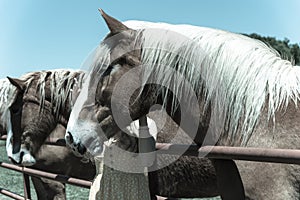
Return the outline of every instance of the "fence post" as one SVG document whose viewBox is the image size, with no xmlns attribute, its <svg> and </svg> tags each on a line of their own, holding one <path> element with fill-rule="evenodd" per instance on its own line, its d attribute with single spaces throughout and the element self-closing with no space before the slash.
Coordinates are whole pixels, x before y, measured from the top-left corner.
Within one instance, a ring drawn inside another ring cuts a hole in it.
<svg viewBox="0 0 300 200">
<path fill-rule="evenodd" d="M 139 155 L 141 158 L 141 162 L 142 166 L 147 167 L 147 168 L 153 165 L 153 164 L 156 159 L 156 154 L 155 149 L 156 151 L 155 144 L 156 142 L 152 135 L 150 133 L 147 121 L 147 118 L 144 114 L 139 120 L 139 140 L 138 138 L 139 153 L 143 153 Z"/>
<path fill-rule="evenodd" d="M 23 172 L 23 176 L 24 192 L 24 196 L 26 200 L 30 200 L 31 198 L 30 183 L 29 175 L 24 173 Z"/>
</svg>

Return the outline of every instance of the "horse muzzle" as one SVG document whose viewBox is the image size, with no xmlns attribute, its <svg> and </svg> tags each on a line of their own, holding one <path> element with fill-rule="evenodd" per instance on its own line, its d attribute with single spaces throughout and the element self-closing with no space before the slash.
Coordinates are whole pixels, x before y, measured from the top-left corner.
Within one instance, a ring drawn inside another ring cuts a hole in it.
<svg viewBox="0 0 300 200">
<path fill-rule="evenodd" d="M 12 134 L 8 134 L 6 143 L 6 147 L 7 155 L 11 162 L 17 165 L 26 166 L 31 166 L 35 164 L 36 163 L 36 159 L 33 157 L 28 149 L 26 149 L 24 145 L 21 145 L 19 149 L 17 150 L 13 150 L 15 149 L 11 139 L 12 138 Z"/>
<path fill-rule="evenodd" d="M 72 149 L 74 154 L 79 157 L 83 157 L 84 155 L 87 151 L 86 147 L 79 141 L 75 141 L 73 136 L 72 136 L 71 132 L 68 131 L 65 136 L 66 142 L 67 145 Z"/>
<path fill-rule="evenodd" d="M 20 152 L 9 155 L 9 160 L 10 158 L 11 162 L 17 165 L 26 166 L 31 166 L 35 164 L 36 164 L 36 159 L 31 155 L 29 151 L 25 149 L 21 149 L 21 151 Z"/>
</svg>

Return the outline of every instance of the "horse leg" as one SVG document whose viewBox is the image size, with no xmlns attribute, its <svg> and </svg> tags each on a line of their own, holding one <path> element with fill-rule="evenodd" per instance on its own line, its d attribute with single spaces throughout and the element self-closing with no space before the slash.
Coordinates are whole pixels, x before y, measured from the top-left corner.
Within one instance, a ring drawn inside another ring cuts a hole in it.
<svg viewBox="0 0 300 200">
<path fill-rule="evenodd" d="M 46 183 L 44 184 L 48 195 L 48 199 L 51 200 L 65 200 L 66 198 L 65 184 L 57 181 L 53 181 L 48 179 L 42 179 L 43 183 L 44 182 Z"/>
<path fill-rule="evenodd" d="M 234 161 L 232 160 L 215 159 L 211 159 L 213 165 L 216 171 L 217 177 L 217 183 L 221 198 L 224 200 L 243 200 L 245 199 L 245 195 L 243 183 L 240 174 L 236 165 Z"/>
<path fill-rule="evenodd" d="M 66 198 L 65 188 L 65 184 L 47 179 L 34 177 L 31 177 L 34 187 L 36 191 L 37 196 L 39 200 L 65 200 Z"/>
<path fill-rule="evenodd" d="M 44 185 L 41 179 L 42 178 L 32 177 L 31 178 L 32 182 L 34 186 L 36 193 L 38 199 L 47 199 L 47 195 L 46 191 L 44 187 Z"/>
</svg>

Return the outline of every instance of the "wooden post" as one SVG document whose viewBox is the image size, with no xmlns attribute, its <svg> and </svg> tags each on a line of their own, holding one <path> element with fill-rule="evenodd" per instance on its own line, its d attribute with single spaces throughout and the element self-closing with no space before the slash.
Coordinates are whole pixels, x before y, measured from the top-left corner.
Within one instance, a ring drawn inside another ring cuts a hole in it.
<svg viewBox="0 0 300 200">
<path fill-rule="evenodd" d="M 144 167 L 148 167 L 152 166 L 156 158 L 156 153 L 155 140 L 151 134 L 150 134 L 147 121 L 147 117 L 146 116 L 142 116 L 139 120 L 139 142 L 138 140 L 139 146 L 139 153 L 143 153 L 138 156 L 141 156 L 141 160 L 142 164 Z"/>
<path fill-rule="evenodd" d="M 139 145 L 139 153 L 146 153 L 148 154 L 146 155 L 142 155 L 140 154 L 141 158 L 142 165 L 145 167 L 145 173 L 147 177 L 148 175 L 149 190 L 151 198 L 152 199 L 156 199 L 157 189 L 157 184 L 158 186 L 157 179 L 158 181 L 156 169 L 157 168 L 156 155 L 156 142 L 152 135 L 150 133 L 147 121 L 147 117 L 146 116 L 142 116 L 139 120 L 139 139 L 138 143 Z"/>
</svg>

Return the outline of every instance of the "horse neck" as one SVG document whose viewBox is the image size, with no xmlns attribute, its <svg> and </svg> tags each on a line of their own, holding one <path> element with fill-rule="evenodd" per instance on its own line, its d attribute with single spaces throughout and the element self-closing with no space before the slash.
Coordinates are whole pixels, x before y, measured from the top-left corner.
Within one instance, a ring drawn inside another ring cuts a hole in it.
<svg viewBox="0 0 300 200">
<path fill-rule="evenodd" d="M 296 137 L 297 121 L 300 120 L 299 109 L 297 109 L 297 104 L 299 104 L 300 80 L 300 70 L 299 66 L 294 66 L 290 63 L 284 60 L 278 60 L 279 64 L 274 66 L 269 66 L 270 69 L 265 69 L 265 74 L 260 74 L 266 78 L 264 84 L 254 82 L 245 93 L 243 112 L 238 115 L 232 112 L 235 116 L 231 114 L 229 117 L 237 119 L 237 123 L 233 126 L 230 125 L 232 129 L 236 128 L 235 133 L 235 138 L 230 137 L 228 133 L 224 131 L 221 136 L 220 144 L 227 145 L 229 140 L 231 145 L 242 145 L 266 147 L 289 148 L 284 144 L 292 144 L 293 140 L 290 139 Z M 234 109 L 238 108 L 238 103 L 234 103 L 230 106 Z M 286 141 L 292 140 L 287 143 L 282 143 L 284 137 Z M 247 122 L 251 119 L 253 122 L 249 123 Z M 253 94 L 247 92 L 252 90 Z M 250 127 L 249 124 L 253 124 Z M 297 146 L 295 143 L 294 147 Z"/>
<path fill-rule="evenodd" d="M 178 95 L 190 96 L 183 92 L 181 86 L 184 82 L 174 76 L 173 70 L 180 73 L 192 86 L 196 93 L 200 90 L 205 87 L 204 108 L 211 107 L 212 111 L 208 118 L 211 119 L 211 133 L 219 133 L 225 144 L 245 144 L 252 134 L 260 115 L 262 109 L 266 103 L 264 98 L 268 93 L 272 96 L 279 96 L 279 98 L 270 98 L 272 102 L 268 102 L 269 107 L 268 110 L 269 116 L 273 115 L 281 101 L 285 99 L 289 93 L 297 93 L 299 86 L 300 78 L 296 75 L 300 68 L 294 66 L 288 61 L 281 59 L 277 53 L 261 42 L 240 35 L 214 30 L 203 31 L 197 32 L 197 40 L 188 41 L 183 37 L 182 43 L 172 41 L 172 38 L 179 38 L 177 37 L 167 37 L 167 33 L 163 38 L 160 34 L 150 34 L 145 35 L 144 47 L 151 47 L 148 52 L 146 48 L 142 53 L 142 60 L 145 64 L 145 72 L 143 75 L 143 83 L 147 83 L 152 78 L 162 84 L 164 84 Z M 206 119 L 204 115 L 202 120 L 200 120 L 199 127 L 207 127 L 202 123 Z M 172 100 L 167 99 L 164 103 L 173 104 Z M 180 123 L 177 117 L 173 117 L 177 124 Z M 173 50 L 180 55 L 168 53 Z M 200 111 L 203 101 L 199 99 Z M 190 122 L 194 122 L 193 117 L 189 117 Z M 185 112 L 195 112 L 191 109 Z M 190 132 L 187 127 L 186 131 L 189 135 Z M 163 51 L 160 49 L 167 49 L 170 51 Z M 180 60 L 181 56 L 186 59 Z M 205 129 L 202 134 L 206 134 Z M 185 103 L 190 104 L 187 100 Z M 198 97 L 202 96 L 198 93 Z M 279 93 L 287 93 L 282 95 Z"/>
<path fill-rule="evenodd" d="M 49 136 L 49 138 L 64 138 L 65 134 L 65 130 L 66 130 L 65 126 L 61 124 L 57 124 L 57 125 L 54 130 L 53 130 Z"/>
<path fill-rule="evenodd" d="M 278 148 L 288 148 L 288 146 L 275 142 L 274 138 L 278 138 L 278 141 L 282 141 L 281 137 L 288 137 L 289 143 L 298 148 L 299 141 L 291 138 L 295 138 L 299 131 L 296 131 L 298 127 L 297 123 L 300 119 L 299 109 L 295 106 L 299 104 L 300 80 L 300 66 L 292 66 L 289 62 L 282 60 L 278 61 L 283 63 L 274 68 L 270 65 L 270 70 L 266 70 L 266 85 L 264 93 L 261 95 L 266 97 L 260 100 L 261 106 L 253 105 L 248 105 L 244 107 L 245 110 L 234 116 L 237 122 L 234 126 L 230 127 L 231 131 L 236 131 L 234 138 L 227 131 L 227 126 L 231 123 L 230 119 L 233 119 L 227 107 L 222 115 L 218 107 L 212 107 L 212 103 L 205 103 L 209 100 L 200 91 L 198 102 L 200 109 L 200 118 L 193 114 L 193 109 L 184 110 L 187 114 L 184 120 L 188 120 L 192 126 L 199 126 L 196 137 L 190 131 L 190 127 L 181 127 L 187 134 L 194 136 L 194 141 L 198 144 L 202 144 L 204 137 L 208 134 L 211 138 L 208 137 L 208 144 L 214 144 L 217 142 L 224 145 L 233 145 L 238 146 L 247 144 L 247 140 L 242 137 L 250 138 L 248 145 L 252 146 L 259 145 L 260 147 L 275 146 Z M 178 125 L 181 125 L 181 112 L 179 108 L 172 111 L 173 99 L 172 95 L 167 96 L 167 102 L 161 94 L 158 99 L 158 103 L 166 104 L 166 111 Z M 244 125 L 249 118 L 254 118 L 254 123 L 250 126 Z M 224 101 L 224 99 L 212 99 L 217 106 L 219 101 Z M 230 105 L 232 109 L 239 105 L 235 103 Z M 242 135 L 246 129 L 247 135 Z M 249 116 L 242 116 L 247 112 Z M 286 130 L 292 130 L 288 134 Z M 254 109 L 258 113 L 253 113 Z M 198 124 L 195 119 L 199 119 Z M 244 95 L 249 96 L 246 92 Z M 188 100 L 185 104 L 189 104 Z M 246 101 L 249 103 L 256 103 Z"/>
<path fill-rule="evenodd" d="M 162 92 L 160 87 L 160 93 L 158 93 L 156 101 L 157 104 L 163 105 L 166 112 L 178 126 L 193 139 L 196 144 L 201 145 L 203 142 L 209 127 L 210 120 L 211 114 L 211 107 L 208 103 L 208 107 L 201 95 L 195 103 L 199 105 L 199 110 L 193 108 L 198 105 L 191 105 L 188 98 L 182 98 L 180 102 L 174 102 L 174 97 L 173 93 L 164 91 Z M 189 105 L 184 107 L 180 105 Z M 174 104 L 177 105 L 179 106 L 174 106 Z"/>
<path fill-rule="evenodd" d="M 55 90 L 55 87 L 51 86 L 52 84 L 53 86 L 53 81 L 57 81 L 52 79 L 47 80 L 46 84 L 45 85 L 45 94 L 44 99 L 50 101 L 52 110 L 55 115 L 58 122 L 66 128 L 67 124 L 71 111 L 72 107 L 76 100 L 81 89 L 85 74 L 83 73 L 85 72 L 75 72 L 75 76 L 70 77 L 68 78 L 70 83 L 61 85 L 61 83 L 58 84 L 62 86 L 58 89 L 60 90 Z M 44 106 L 42 101 L 41 100 L 41 104 L 42 108 Z M 62 94 L 59 92 L 63 90 Z M 40 96 L 42 96 L 41 93 Z M 62 80 L 57 80 L 60 81 Z"/>
<path fill-rule="evenodd" d="M 62 113 L 61 111 L 58 118 L 58 123 L 61 125 L 66 129 L 69 119 L 72 109 L 72 108 L 78 97 L 81 91 L 82 86 L 84 77 L 84 74 L 80 74 L 78 77 L 77 82 L 73 87 L 71 91 L 70 92 L 70 98 L 67 98 L 67 100 L 63 106 L 65 109 L 64 108 Z"/>
<path fill-rule="evenodd" d="M 72 108 L 72 100 L 68 98 L 68 100 L 64 103 L 63 103 L 59 109 L 54 111 L 54 114 L 57 121 L 58 122 L 56 123 L 61 125 L 66 129 L 68 123 Z"/>
<path fill-rule="evenodd" d="M 262 110 L 259 120 L 247 144 L 247 146 L 261 147 L 268 148 L 296 149 L 300 149 L 300 139 L 299 134 L 300 128 L 299 124 L 300 120 L 300 110 L 297 106 L 295 102 L 289 101 L 288 105 L 280 107 L 275 113 L 274 117 L 270 118 L 268 110 L 266 107 Z M 298 100 L 297 104 L 300 103 Z"/>
</svg>

